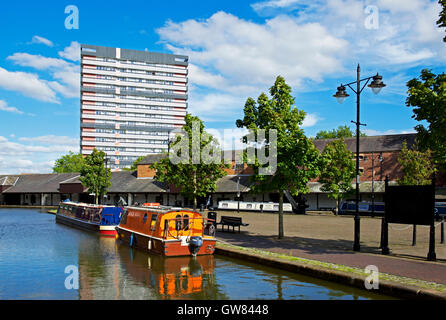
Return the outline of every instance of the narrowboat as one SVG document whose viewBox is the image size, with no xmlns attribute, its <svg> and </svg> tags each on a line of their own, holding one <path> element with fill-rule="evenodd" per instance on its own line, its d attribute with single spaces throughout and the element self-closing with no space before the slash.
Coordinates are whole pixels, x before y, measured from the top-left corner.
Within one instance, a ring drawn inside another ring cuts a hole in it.
<svg viewBox="0 0 446 320">
<path fill-rule="evenodd" d="M 371 214 L 372 212 L 377 216 L 383 216 L 384 214 L 384 202 L 374 202 L 373 206 L 372 203 L 367 201 L 361 201 L 359 202 L 358 211 L 362 214 Z M 339 214 L 354 214 L 356 209 L 356 202 L 354 201 L 341 201 L 339 209 Z"/>
<path fill-rule="evenodd" d="M 123 208 L 119 207 L 70 202 L 60 202 L 56 215 L 56 222 L 59 223 L 84 229 L 98 232 L 102 235 L 109 236 L 116 236 L 116 226 L 119 224 Z"/>
<path fill-rule="evenodd" d="M 218 202 L 218 210 L 230 210 L 234 211 L 237 210 L 244 211 L 267 212 L 279 212 L 279 203 L 267 202 L 246 202 L 240 201 L 224 200 Z M 283 203 L 283 212 L 294 212 L 290 203 Z"/>
<path fill-rule="evenodd" d="M 187 209 L 159 206 L 146 206 L 141 207 L 131 206 L 125 208 L 119 225 L 117 228 L 118 238 L 132 247 L 140 249 L 150 253 L 166 256 L 208 255 L 214 253 L 216 241 L 215 236 L 215 227 L 211 220 L 203 217 L 200 213 Z"/>
</svg>

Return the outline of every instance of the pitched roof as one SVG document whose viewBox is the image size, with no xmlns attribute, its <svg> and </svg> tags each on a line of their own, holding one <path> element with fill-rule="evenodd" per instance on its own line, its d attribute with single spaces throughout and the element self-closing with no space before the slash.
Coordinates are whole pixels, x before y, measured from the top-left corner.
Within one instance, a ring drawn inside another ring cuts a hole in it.
<svg viewBox="0 0 446 320">
<path fill-rule="evenodd" d="M 404 134 L 386 135 L 376 136 L 360 137 L 360 153 L 382 152 L 401 151 L 403 143 L 406 140 L 408 148 L 412 147 L 415 143 L 416 133 L 412 133 L 410 134 Z M 317 149 L 321 151 L 324 149 L 327 144 L 338 139 L 314 139 L 313 142 Z M 356 152 L 356 137 L 351 138 L 345 138 L 344 140 L 346 144 L 348 149 L 352 152 Z"/>
<path fill-rule="evenodd" d="M 237 185 L 238 177 L 240 177 L 239 186 L 239 188 L 238 186 L 240 192 L 248 192 L 250 189 L 251 182 L 250 181 L 250 176 L 246 175 L 238 175 L 240 176 L 232 175 L 227 175 L 222 178 L 218 180 L 216 184 L 217 188 L 216 192 L 227 192 L 236 193 L 237 191 Z"/>
<path fill-rule="evenodd" d="M 0 186 L 10 186 L 14 185 L 17 181 L 18 179 L 18 175 L 9 175 L 3 176 L 4 175 L 0 176 Z"/>
<path fill-rule="evenodd" d="M 4 193 L 59 193 L 59 184 L 63 181 L 78 175 L 78 173 L 63 173 L 61 174 L 35 174 L 17 175 L 18 179 L 14 186 L 10 187 Z"/>
<path fill-rule="evenodd" d="M 118 172 L 112 172 L 111 186 L 108 190 L 108 192 L 115 193 L 159 193 L 167 191 L 167 186 L 163 183 L 157 181 L 153 179 L 137 179 L 136 172 L 124 171 L 120 171 Z"/>
<path fill-rule="evenodd" d="M 142 165 L 144 165 L 153 164 L 157 162 L 162 159 L 167 157 L 167 154 L 163 153 L 159 154 L 150 154 L 148 155 L 142 160 L 137 164 Z"/>
</svg>

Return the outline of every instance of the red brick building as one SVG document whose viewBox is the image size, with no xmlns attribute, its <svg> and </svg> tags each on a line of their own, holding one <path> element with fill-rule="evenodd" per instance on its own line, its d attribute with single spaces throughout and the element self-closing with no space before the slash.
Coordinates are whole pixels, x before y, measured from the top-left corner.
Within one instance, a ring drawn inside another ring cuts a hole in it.
<svg viewBox="0 0 446 320">
<path fill-rule="evenodd" d="M 55 205 L 62 199 L 69 198 L 75 201 L 88 201 L 91 197 L 88 192 L 81 184 L 78 173 L 66 174 L 0 175 L 0 204 L 31 205 Z M 410 148 L 415 143 L 415 134 L 400 134 L 396 135 L 360 137 L 360 192 L 361 200 L 371 200 L 373 193 L 376 201 L 381 201 L 384 190 L 384 179 L 387 174 L 393 184 L 403 173 L 397 161 L 404 140 Z M 180 195 L 177 188 L 159 182 L 154 179 L 155 173 L 149 166 L 160 159 L 163 155 L 149 155 L 139 163 L 137 170 L 133 172 L 124 171 L 118 172 L 112 172 L 112 184 L 105 199 L 101 199 L 103 203 L 116 204 L 122 197 L 128 204 L 148 202 L 159 202 L 166 205 L 191 206 L 191 201 Z M 240 191 L 240 201 L 267 201 L 278 202 L 278 194 L 273 193 L 255 194 L 250 192 L 250 177 L 253 172 L 246 164 L 236 164 L 236 151 L 224 151 L 222 157 L 231 160 L 231 167 L 226 170 L 228 174 L 217 182 L 217 191 L 211 195 L 210 205 L 216 207 L 221 200 L 237 200 L 237 191 Z M 311 210 L 316 210 L 335 207 L 335 201 L 328 198 L 327 194 L 320 190 L 321 185 L 317 180 L 309 183 L 310 193 L 305 195 Z M 441 174 L 437 180 L 437 199 L 446 199 L 446 182 L 445 175 Z M 314 140 L 315 145 L 321 152 L 331 140 L 327 139 Z M 344 140 L 349 150 L 356 152 L 356 138 L 349 138 Z M 199 203 L 206 203 L 209 198 L 199 199 Z"/>
</svg>

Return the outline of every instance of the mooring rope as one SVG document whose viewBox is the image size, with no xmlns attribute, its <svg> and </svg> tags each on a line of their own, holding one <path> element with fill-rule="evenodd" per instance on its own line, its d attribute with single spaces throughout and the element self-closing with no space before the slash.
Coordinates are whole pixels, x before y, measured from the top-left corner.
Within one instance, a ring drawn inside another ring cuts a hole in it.
<svg viewBox="0 0 446 320">
<path fill-rule="evenodd" d="M 389 226 L 392 230 L 397 231 L 404 231 L 412 227 L 413 227 L 413 225 L 409 225 L 405 227 L 401 228 L 396 228 L 392 226 L 389 223 Z M 436 227 L 437 227 L 441 225 L 443 223 L 441 222 L 440 222 L 433 226 Z M 428 225 L 420 225 L 418 226 L 427 227 L 431 227 Z"/>
<path fill-rule="evenodd" d="M 403 231 L 408 229 L 412 227 L 413 227 L 413 225 L 409 225 L 405 227 L 401 228 L 394 228 L 393 226 L 389 225 L 390 229 L 394 230 L 395 231 Z"/>
</svg>

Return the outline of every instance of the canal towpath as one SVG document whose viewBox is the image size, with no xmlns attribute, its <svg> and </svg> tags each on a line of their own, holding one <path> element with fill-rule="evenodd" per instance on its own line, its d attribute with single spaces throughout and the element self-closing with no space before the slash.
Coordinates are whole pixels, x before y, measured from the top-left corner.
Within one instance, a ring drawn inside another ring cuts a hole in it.
<svg viewBox="0 0 446 320">
<path fill-rule="evenodd" d="M 361 252 L 353 251 L 353 216 L 338 216 L 314 214 L 300 215 L 284 215 L 285 237 L 279 240 L 277 236 L 277 214 L 264 213 L 234 212 L 226 212 L 220 211 L 217 215 L 239 216 L 250 226 L 242 227 L 241 233 L 235 232 L 222 232 L 219 225 L 216 237 L 220 243 L 267 252 L 362 269 L 372 265 L 377 267 L 380 273 L 446 285 L 446 245 L 440 243 L 438 227 L 436 234 L 436 245 L 437 261 L 426 261 L 428 249 L 428 228 L 419 228 L 417 235 L 417 245 L 412 247 L 412 229 L 404 225 L 393 225 L 389 232 L 389 244 L 391 251 L 391 255 L 382 255 L 379 247 L 381 218 L 362 218 L 361 224 Z"/>
</svg>

